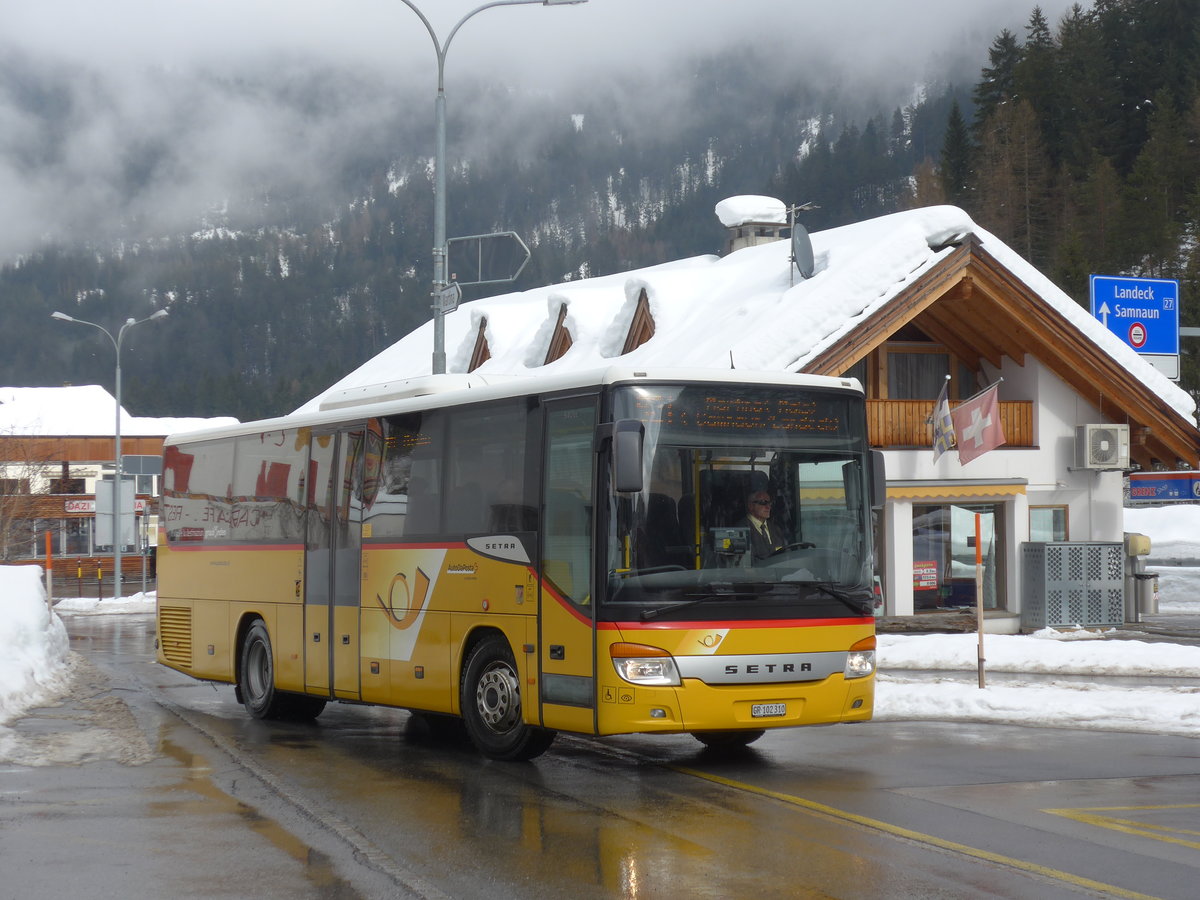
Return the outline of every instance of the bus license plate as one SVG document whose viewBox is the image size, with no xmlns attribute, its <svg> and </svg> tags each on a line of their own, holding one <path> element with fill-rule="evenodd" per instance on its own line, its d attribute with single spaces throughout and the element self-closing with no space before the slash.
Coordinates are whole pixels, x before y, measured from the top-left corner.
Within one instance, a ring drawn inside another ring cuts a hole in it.
<svg viewBox="0 0 1200 900">
<path fill-rule="evenodd" d="M 785 703 L 760 703 L 751 705 L 751 714 L 753 718 L 772 717 L 778 717 L 785 716 L 787 711 Z"/>
</svg>

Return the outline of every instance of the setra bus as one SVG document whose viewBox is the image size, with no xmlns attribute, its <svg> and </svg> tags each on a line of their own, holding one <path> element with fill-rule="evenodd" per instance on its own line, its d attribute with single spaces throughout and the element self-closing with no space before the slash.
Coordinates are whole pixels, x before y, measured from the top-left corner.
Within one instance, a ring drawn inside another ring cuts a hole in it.
<svg viewBox="0 0 1200 900">
<path fill-rule="evenodd" d="M 156 641 L 158 662 L 197 678 L 235 684 L 238 699 L 255 718 L 313 718 L 332 700 L 407 708 L 439 727 L 459 716 L 478 750 L 495 759 L 529 759 L 547 749 L 557 730 L 583 734 L 688 733 L 711 746 L 748 744 L 771 728 L 867 720 L 872 714 L 874 683 L 872 509 L 883 502 L 882 454 L 868 450 L 863 393 L 855 379 L 744 371 L 612 369 L 557 377 L 438 375 L 333 393 L 313 412 L 169 437 L 164 444 Z M 754 553 L 745 506 L 750 495 L 769 499 L 776 546 L 763 556 Z"/>
</svg>

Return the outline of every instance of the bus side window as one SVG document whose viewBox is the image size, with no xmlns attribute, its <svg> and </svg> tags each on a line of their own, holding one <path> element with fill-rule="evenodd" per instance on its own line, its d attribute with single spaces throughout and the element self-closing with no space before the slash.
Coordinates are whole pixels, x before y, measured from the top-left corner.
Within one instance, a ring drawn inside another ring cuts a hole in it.
<svg viewBox="0 0 1200 900">
<path fill-rule="evenodd" d="M 524 403 L 508 402 L 455 410 L 450 413 L 450 437 L 447 442 L 446 479 L 447 491 L 444 530 L 452 534 L 478 533 L 494 530 L 496 498 L 503 494 L 518 504 L 523 496 L 525 448 L 528 425 L 528 409 Z"/>
<path fill-rule="evenodd" d="M 440 451 L 440 416 L 436 413 L 415 413 L 385 418 L 382 422 L 382 457 L 377 484 L 365 513 L 365 521 L 370 523 L 373 537 L 378 538 L 435 533 L 439 526 L 439 505 L 438 496 L 439 468 L 437 455 Z"/>
</svg>

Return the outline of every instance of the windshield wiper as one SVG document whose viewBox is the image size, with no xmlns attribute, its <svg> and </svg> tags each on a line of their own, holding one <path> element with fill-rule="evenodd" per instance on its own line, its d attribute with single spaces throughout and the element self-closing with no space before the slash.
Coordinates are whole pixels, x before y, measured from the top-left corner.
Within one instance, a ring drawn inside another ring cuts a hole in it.
<svg viewBox="0 0 1200 900">
<path fill-rule="evenodd" d="M 760 594 L 756 591 L 726 591 L 712 594 L 708 594 L 681 602 L 661 606 L 643 611 L 640 617 L 643 621 L 655 618 L 665 612 L 680 610 L 717 600 L 736 599 L 751 597 L 755 597 Z"/>
<path fill-rule="evenodd" d="M 860 601 L 842 589 L 835 587 L 832 582 L 811 582 L 812 586 L 821 590 L 828 596 L 860 615 L 869 615 L 869 608 L 866 600 Z"/>
</svg>

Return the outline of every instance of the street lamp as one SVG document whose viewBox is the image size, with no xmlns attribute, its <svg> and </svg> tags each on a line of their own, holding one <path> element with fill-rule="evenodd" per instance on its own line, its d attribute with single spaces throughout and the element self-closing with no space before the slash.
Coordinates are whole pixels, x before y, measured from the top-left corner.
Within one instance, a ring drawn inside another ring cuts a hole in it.
<svg viewBox="0 0 1200 900">
<path fill-rule="evenodd" d="M 121 427 L 121 376 L 120 353 L 124 335 L 127 330 L 142 323 L 167 317 L 168 313 L 167 309 L 160 309 L 145 319 L 137 320 L 131 317 L 124 322 L 118 332 L 116 338 L 105 328 L 95 323 L 78 319 L 58 311 L 53 312 L 51 317 L 58 320 L 91 326 L 104 333 L 113 344 L 116 357 L 115 386 L 115 403 L 116 407 L 114 435 L 115 443 L 115 470 L 112 500 L 114 575 L 114 600 L 122 596 L 122 538 L 120 524 L 120 502 L 122 474 Z"/>
<path fill-rule="evenodd" d="M 449 46 L 455 35 L 465 22 L 477 14 L 491 7 L 540 4 L 546 6 L 583 4 L 588 0 L 492 0 L 465 14 L 452 28 L 444 44 L 440 42 L 432 25 L 412 0 L 401 0 L 422 20 L 433 42 L 438 64 L 438 85 L 435 105 L 436 131 L 434 202 L 434 272 L 433 281 L 434 347 L 432 359 L 432 374 L 443 374 L 446 370 L 444 319 L 444 296 L 448 286 L 447 267 L 445 177 L 445 107 L 444 74 L 445 59 Z"/>
</svg>

